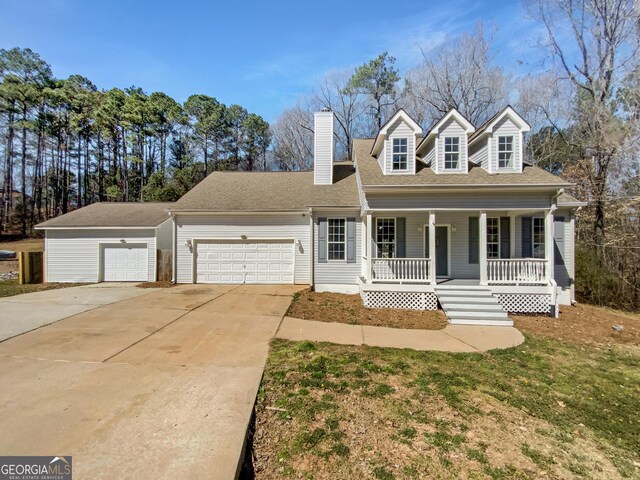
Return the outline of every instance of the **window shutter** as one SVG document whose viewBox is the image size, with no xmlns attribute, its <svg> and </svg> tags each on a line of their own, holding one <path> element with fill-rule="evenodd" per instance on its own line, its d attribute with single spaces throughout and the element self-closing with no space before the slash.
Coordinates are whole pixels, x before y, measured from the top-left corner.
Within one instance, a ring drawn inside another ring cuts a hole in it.
<svg viewBox="0 0 640 480">
<path fill-rule="evenodd" d="M 510 217 L 500 217 L 500 258 L 510 258 Z"/>
<path fill-rule="evenodd" d="M 554 253 L 555 265 L 564 265 L 565 243 L 565 227 L 564 223 L 565 219 L 564 217 L 554 217 L 554 238 L 555 242 Z"/>
<path fill-rule="evenodd" d="M 530 258 L 533 256 L 532 245 L 532 217 L 522 217 L 522 258 Z"/>
<path fill-rule="evenodd" d="M 479 217 L 469 217 L 469 264 L 479 264 Z"/>
<path fill-rule="evenodd" d="M 397 250 L 395 256 L 398 258 L 406 258 L 406 220 L 404 217 L 396 218 L 396 248 Z"/>
<path fill-rule="evenodd" d="M 356 263 L 356 218 L 347 218 L 346 223 L 346 259 L 347 263 Z"/>
<path fill-rule="evenodd" d="M 318 218 L 318 263 L 327 263 L 327 217 Z"/>
</svg>

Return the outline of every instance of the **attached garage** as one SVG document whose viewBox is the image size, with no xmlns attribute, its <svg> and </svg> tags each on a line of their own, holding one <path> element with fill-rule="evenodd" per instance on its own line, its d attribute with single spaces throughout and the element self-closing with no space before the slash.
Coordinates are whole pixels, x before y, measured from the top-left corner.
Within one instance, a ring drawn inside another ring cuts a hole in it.
<svg viewBox="0 0 640 480">
<path fill-rule="evenodd" d="M 261 241 L 225 240 L 195 240 L 194 245 L 194 251 L 195 275 L 197 283 L 262 284 L 294 284 L 295 274 L 294 240 L 276 240 L 270 239 Z"/>
<path fill-rule="evenodd" d="M 167 211 L 171 203 L 97 203 L 40 224 L 36 227 L 45 231 L 45 281 L 50 282 L 143 282 L 156 280 L 157 268 L 156 263 L 157 249 L 171 249 L 172 222 Z"/>
</svg>

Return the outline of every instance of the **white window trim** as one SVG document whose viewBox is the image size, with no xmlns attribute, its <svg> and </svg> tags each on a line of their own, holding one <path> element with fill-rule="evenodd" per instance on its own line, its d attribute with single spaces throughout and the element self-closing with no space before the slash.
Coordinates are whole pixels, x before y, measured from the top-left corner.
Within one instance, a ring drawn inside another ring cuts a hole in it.
<svg viewBox="0 0 640 480">
<path fill-rule="evenodd" d="M 457 172 L 462 170 L 461 140 L 459 136 L 453 135 L 443 136 L 443 170 L 446 172 Z M 458 139 L 457 152 L 446 152 L 447 144 L 446 146 L 447 139 Z M 447 155 L 453 153 L 457 154 L 457 167 L 447 167 L 447 161 L 446 159 Z"/>
<path fill-rule="evenodd" d="M 376 254 L 377 258 L 384 258 L 379 255 L 380 248 L 379 250 L 378 235 L 378 224 L 379 220 L 393 220 L 394 229 L 394 233 L 393 250 L 394 256 L 388 258 L 397 258 L 397 226 L 396 217 L 376 217 L 375 222 L 375 232 Z M 390 244 L 392 242 L 383 242 Z"/>
<path fill-rule="evenodd" d="M 409 138 L 405 137 L 395 137 L 390 139 L 391 141 L 391 146 L 390 171 L 393 173 L 405 173 L 410 171 L 409 164 Z M 406 144 L 406 153 L 394 153 L 394 140 L 405 140 Z M 405 155 L 406 168 L 394 168 L 394 155 Z"/>
<path fill-rule="evenodd" d="M 531 226 L 531 250 L 532 258 L 541 259 L 546 259 L 546 231 L 545 217 L 532 217 Z M 542 243 L 538 242 L 537 244 L 535 241 L 535 226 L 536 220 L 541 221 L 542 223 L 543 239 Z M 540 258 L 535 256 L 535 248 L 536 244 L 538 245 L 542 245 L 543 249 L 543 254 Z"/>
<path fill-rule="evenodd" d="M 515 170 L 515 135 L 498 135 L 497 140 L 497 166 L 496 164 L 498 170 Z M 506 153 L 511 152 L 511 166 L 500 166 L 500 153 Z M 507 150 L 501 151 L 500 148 L 500 138 L 511 138 L 511 150 Z"/>
<path fill-rule="evenodd" d="M 486 233 L 487 237 L 486 241 L 487 249 L 487 259 L 490 260 L 501 259 L 501 232 L 500 217 L 487 217 L 487 231 Z M 489 225 L 489 221 L 494 219 L 497 220 L 497 228 L 498 232 L 497 235 L 498 240 L 497 243 L 497 249 L 498 257 L 489 257 L 489 244 L 496 244 L 496 242 L 489 242 L 488 237 L 489 233 L 488 229 Z"/>
<path fill-rule="evenodd" d="M 327 217 L 327 263 L 346 263 L 347 259 L 347 221 L 346 217 Z M 344 241 L 342 242 L 330 241 L 329 224 L 330 220 L 344 220 Z M 344 246 L 344 259 L 330 259 L 329 257 L 330 253 L 329 244 L 340 244 L 341 242 Z"/>
</svg>

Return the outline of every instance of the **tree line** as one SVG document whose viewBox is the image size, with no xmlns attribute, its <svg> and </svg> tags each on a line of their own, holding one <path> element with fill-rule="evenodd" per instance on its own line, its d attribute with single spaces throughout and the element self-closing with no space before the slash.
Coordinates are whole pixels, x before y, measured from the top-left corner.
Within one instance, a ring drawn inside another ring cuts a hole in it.
<svg viewBox="0 0 640 480">
<path fill-rule="evenodd" d="M 100 90 L 87 78 L 76 74 L 64 79 L 54 78 L 50 65 L 31 49 L 0 50 L 0 150 L 3 172 L 0 224 L 0 232 L 19 232 L 24 236 L 39 222 L 97 201 L 174 201 L 214 170 L 253 170 L 266 168 L 270 133 L 269 125 L 262 117 L 238 105 L 226 105 L 207 95 L 192 95 L 182 104 L 162 92 L 147 93 L 140 87 Z"/>
</svg>

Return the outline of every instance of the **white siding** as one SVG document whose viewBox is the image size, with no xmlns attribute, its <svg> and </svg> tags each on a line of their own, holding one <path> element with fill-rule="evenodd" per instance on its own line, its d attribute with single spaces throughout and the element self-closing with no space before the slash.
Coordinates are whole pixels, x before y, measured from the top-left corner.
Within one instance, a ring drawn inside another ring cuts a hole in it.
<svg viewBox="0 0 640 480">
<path fill-rule="evenodd" d="M 480 166 L 486 170 L 488 170 L 488 143 L 486 139 L 477 142 L 469 148 L 469 152 L 470 160 L 475 164 Z"/>
<path fill-rule="evenodd" d="M 296 246 L 295 263 L 295 284 L 310 284 L 310 230 L 309 215 L 303 213 L 295 215 L 256 215 L 222 216 L 190 216 L 178 215 L 177 220 L 177 241 L 176 245 L 177 257 L 177 283 L 192 283 L 192 255 L 186 244 L 187 240 L 198 239 L 230 238 L 240 239 L 241 235 L 246 235 L 249 241 L 253 238 L 278 238 L 282 239 L 289 238 L 299 239 L 302 246 Z"/>
<path fill-rule="evenodd" d="M 520 129 L 508 117 L 504 117 L 493 129 L 493 133 L 489 138 L 489 142 L 491 142 L 491 165 L 489 171 L 494 173 L 499 172 L 522 172 L 522 155 L 521 136 Z M 513 169 L 498 169 L 498 136 L 513 136 L 514 142 L 514 154 Z"/>
<path fill-rule="evenodd" d="M 353 285 L 357 283 L 357 279 L 360 275 L 362 270 L 362 238 L 363 233 L 361 219 L 358 211 L 353 211 L 348 213 L 336 211 L 327 211 L 317 212 L 314 209 L 314 270 L 315 284 L 328 284 L 332 285 L 339 284 L 346 284 Z M 348 263 L 346 261 L 328 261 L 325 263 L 318 263 L 318 226 L 317 219 L 320 217 L 336 217 L 345 218 L 356 217 L 356 230 L 355 234 L 356 250 L 356 263 Z"/>
<path fill-rule="evenodd" d="M 574 264 L 575 265 L 572 224 L 571 219 L 572 215 L 570 210 L 559 210 L 554 213 L 554 217 L 564 217 L 564 265 L 555 265 L 554 270 L 554 277 L 558 285 L 561 289 L 561 293 L 560 304 L 570 304 L 572 295 L 571 290 L 575 280 Z"/>
<path fill-rule="evenodd" d="M 387 138 L 384 143 L 385 157 L 385 165 L 384 174 L 415 174 L 415 135 L 410 126 L 401 119 L 399 119 L 396 123 L 389 128 Z M 407 170 L 397 171 L 393 171 L 393 138 L 407 138 Z"/>
<path fill-rule="evenodd" d="M 435 141 L 431 140 L 425 147 L 426 150 L 424 156 L 423 154 L 423 159 L 426 164 L 431 167 L 435 170 L 436 166 L 435 162 L 436 154 Z"/>
<path fill-rule="evenodd" d="M 501 192 L 499 193 L 487 193 L 465 194 L 461 193 L 423 194 L 391 195 L 381 195 L 367 194 L 367 200 L 371 209 L 386 208 L 396 209 L 409 208 L 452 208 L 495 209 L 524 208 L 541 209 L 551 207 L 551 194 L 543 192 Z"/>
<path fill-rule="evenodd" d="M 155 262 L 156 256 L 155 229 L 68 229 L 60 230 L 48 229 L 46 233 L 45 242 L 46 282 L 98 282 L 100 278 L 101 259 L 100 244 L 121 244 L 123 239 L 126 243 L 145 243 L 148 247 L 148 281 L 155 281 Z"/>
<path fill-rule="evenodd" d="M 436 140 L 437 144 L 437 159 L 436 168 L 433 170 L 437 173 L 467 173 L 467 135 L 463 126 L 456 120 L 452 118 L 448 121 L 440 128 L 440 132 Z M 459 137 L 460 141 L 459 145 L 460 151 L 460 159 L 459 168 L 455 170 L 445 170 L 445 163 L 444 165 L 445 154 L 444 137 Z"/>
<path fill-rule="evenodd" d="M 314 183 L 320 185 L 332 184 L 334 148 L 333 133 L 333 112 L 316 112 L 314 116 Z"/>
<path fill-rule="evenodd" d="M 173 222 L 171 217 L 156 228 L 156 241 L 157 243 L 156 248 L 160 250 L 160 249 L 171 250 L 172 246 Z"/>
</svg>

